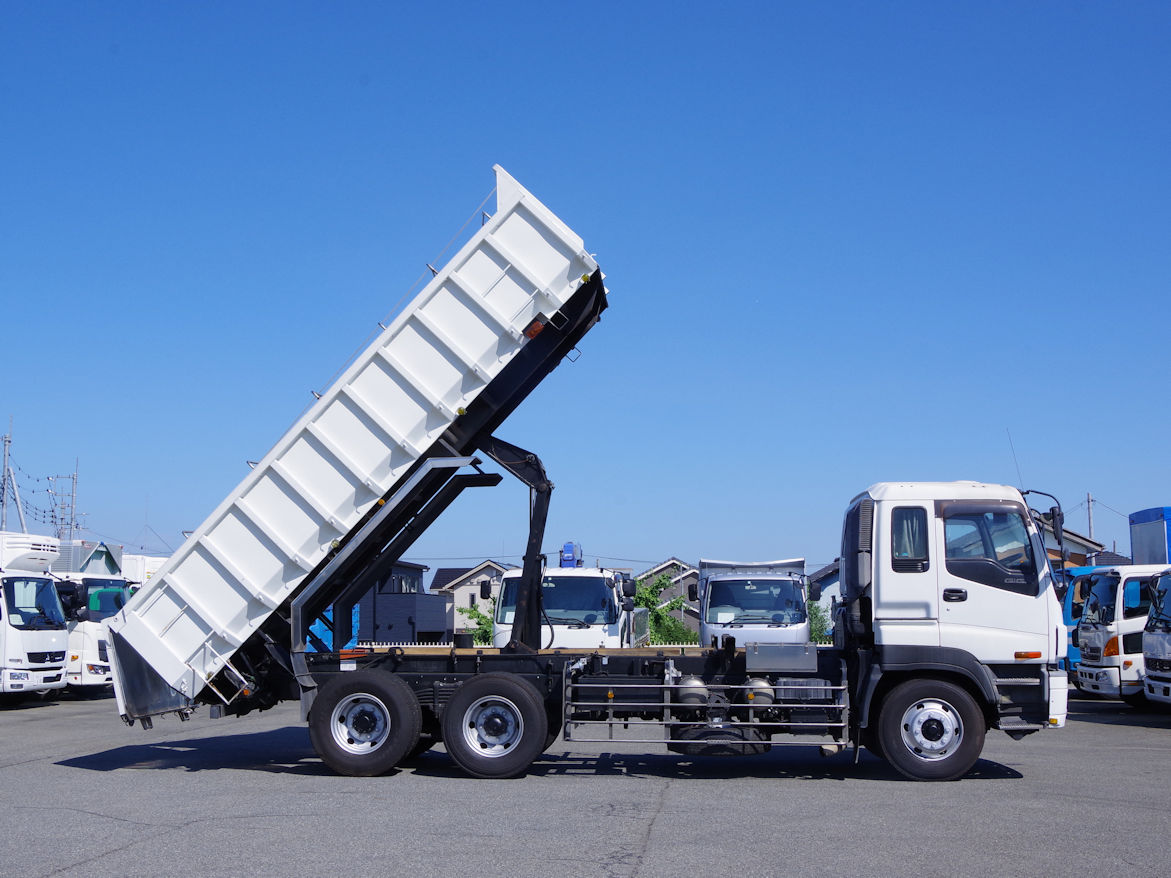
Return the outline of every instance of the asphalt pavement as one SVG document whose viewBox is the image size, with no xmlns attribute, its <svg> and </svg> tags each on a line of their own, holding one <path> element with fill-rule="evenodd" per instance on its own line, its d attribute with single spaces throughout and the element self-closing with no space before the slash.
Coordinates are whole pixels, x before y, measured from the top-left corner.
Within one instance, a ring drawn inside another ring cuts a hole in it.
<svg viewBox="0 0 1171 878">
<path fill-rule="evenodd" d="M 122 725 L 110 697 L 0 705 L 0 876 L 206 876 L 432 875 L 648 878 L 685 875 L 932 876 L 1033 876 L 1071 873 L 1165 876 L 1170 868 L 1163 841 L 1171 828 L 1171 714 L 1071 694 L 1069 725 L 1018 741 L 991 731 L 982 758 L 968 776 L 954 783 L 910 783 L 864 750 L 856 765 L 852 751 L 823 759 L 816 747 L 779 747 L 762 756 L 694 759 L 645 745 L 557 743 L 523 778 L 499 781 L 470 779 L 459 772 L 439 746 L 383 778 L 350 778 L 333 775 L 315 755 L 296 703 L 241 718 L 159 719 L 151 732 Z"/>
</svg>

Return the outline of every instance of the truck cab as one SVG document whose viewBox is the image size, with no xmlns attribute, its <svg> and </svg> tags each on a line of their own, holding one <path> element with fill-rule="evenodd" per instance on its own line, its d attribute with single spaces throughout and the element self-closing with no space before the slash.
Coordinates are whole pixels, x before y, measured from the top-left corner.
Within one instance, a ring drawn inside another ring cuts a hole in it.
<svg viewBox="0 0 1171 878">
<path fill-rule="evenodd" d="M 542 576 L 541 597 L 543 609 L 542 646 L 546 648 L 582 648 L 640 646 L 649 641 L 649 611 L 644 608 L 634 608 L 629 596 L 624 593 L 624 583 L 631 582 L 617 572 L 602 568 L 580 567 L 547 568 Z M 522 570 L 508 570 L 503 575 L 493 623 L 493 647 L 506 646 L 511 637 Z"/>
<path fill-rule="evenodd" d="M 1080 691 L 1112 697 L 1137 705 L 1145 703 L 1143 691 L 1143 633 L 1149 613 L 1154 578 L 1165 569 L 1165 565 L 1125 565 L 1099 568 L 1080 578 L 1085 600 L 1083 611 L 1078 623 L 1077 640 L 1081 655 L 1074 682 Z"/>
<path fill-rule="evenodd" d="M 121 576 L 75 573 L 58 574 L 57 590 L 67 617 L 68 635 L 68 658 L 66 672 L 67 686 L 94 689 L 113 685 L 106 635 L 105 620 L 117 613 L 126 603 L 130 596 L 129 583 Z"/>
<path fill-rule="evenodd" d="M 1154 580 L 1151 590 L 1151 605 L 1143 635 L 1143 650 L 1144 670 L 1143 691 L 1148 701 L 1171 705 L 1171 568 L 1163 570 Z"/>
<path fill-rule="evenodd" d="M 841 561 L 843 602 L 836 612 L 834 643 L 849 656 L 849 675 L 860 696 L 854 710 L 861 715 L 862 739 L 894 762 L 945 763 L 960 749 L 974 744 L 973 733 L 982 734 L 983 719 L 974 712 L 981 703 L 990 726 L 1016 737 L 1065 724 L 1069 682 L 1059 662 L 1066 657 L 1066 633 L 1037 518 L 1043 518 L 1062 534 L 1059 505 L 1044 513 L 1031 511 L 1021 492 L 1011 487 L 970 482 L 878 483 L 852 501 L 844 520 Z M 883 704 L 876 718 L 870 705 Z M 922 697 L 933 685 L 937 691 L 929 698 Z"/>
<path fill-rule="evenodd" d="M 20 533 L 0 533 L 0 693 L 16 696 L 63 688 L 67 640 L 66 621 L 54 583 L 47 570 L 58 553 L 58 541 L 52 538 Z"/>
<path fill-rule="evenodd" d="M 769 644 L 802 644 L 810 642 L 810 624 L 806 604 L 808 595 L 804 572 L 804 558 L 764 562 L 740 562 L 700 560 L 698 582 L 688 596 L 700 604 L 700 644 L 718 649 L 729 636 L 738 644 L 756 643 Z"/>
</svg>

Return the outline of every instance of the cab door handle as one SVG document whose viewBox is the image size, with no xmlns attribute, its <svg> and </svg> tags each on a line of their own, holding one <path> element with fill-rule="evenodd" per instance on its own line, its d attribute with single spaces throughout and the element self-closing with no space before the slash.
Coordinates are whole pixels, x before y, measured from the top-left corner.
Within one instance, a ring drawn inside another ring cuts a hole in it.
<svg viewBox="0 0 1171 878">
<path fill-rule="evenodd" d="M 943 600 L 946 602 L 959 602 L 966 601 L 968 595 L 966 589 L 958 588 L 946 588 L 943 592 Z"/>
</svg>

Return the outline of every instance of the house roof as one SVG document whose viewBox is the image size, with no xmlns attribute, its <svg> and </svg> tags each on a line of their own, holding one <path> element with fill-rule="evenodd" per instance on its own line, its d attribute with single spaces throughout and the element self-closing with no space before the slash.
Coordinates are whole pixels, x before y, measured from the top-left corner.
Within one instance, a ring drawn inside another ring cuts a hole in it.
<svg viewBox="0 0 1171 878">
<path fill-rule="evenodd" d="M 679 567 L 679 573 L 675 576 L 684 575 L 691 572 L 697 572 L 695 567 L 672 556 L 647 570 L 639 574 L 635 578 L 641 580 L 655 577 L 667 571 L 667 567 Z"/>
<path fill-rule="evenodd" d="M 1096 566 L 1113 566 L 1128 565 L 1132 564 L 1132 559 L 1128 557 L 1109 550 L 1105 550 L 1092 555 L 1092 563 Z"/>
<path fill-rule="evenodd" d="M 836 560 L 822 567 L 812 573 L 808 577 L 809 581 L 815 584 L 837 576 L 838 576 L 840 567 L 840 562 Z"/>
<path fill-rule="evenodd" d="M 1095 552 L 1099 552 L 1104 549 L 1104 544 L 1095 541 L 1068 528 L 1063 527 L 1063 536 L 1068 548 L 1070 542 L 1084 549 L 1086 554 L 1091 554 Z M 1054 530 L 1050 524 L 1044 522 L 1044 535 L 1048 538 L 1055 539 Z"/>
<path fill-rule="evenodd" d="M 438 568 L 432 581 L 429 589 L 431 593 L 451 591 L 468 580 L 487 572 L 501 573 L 516 566 L 490 560 L 486 560 L 475 566 L 468 568 Z"/>
</svg>

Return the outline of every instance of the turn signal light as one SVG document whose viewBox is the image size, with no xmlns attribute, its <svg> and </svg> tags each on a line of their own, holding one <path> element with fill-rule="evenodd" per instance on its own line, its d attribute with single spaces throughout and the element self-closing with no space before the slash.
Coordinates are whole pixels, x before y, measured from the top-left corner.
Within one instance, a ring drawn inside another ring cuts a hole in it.
<svg viewBox="0 0 1171 878">
<path fill-rule="evenodd" d="M 1014 654 L 1016 660 L 1021 660 L 1040 659 L 1043 654 L 1039 651 L 1018 651 Z"/>
<path fill-rule="evenodd" d="M 1119 655 L 1119 646 L 1118 637 L 1116 636 L 1109 639 L 1104 648 L 1102 654 L 1104 657 L 1109 656 L 1115 656 Z"/>
<path fill-rule="evenodd" d="M 530 340 L 535 338 L 545 328 L 545 324 L 537 318 L 524 330 L 524 336 Z"/>
</svg>

